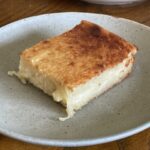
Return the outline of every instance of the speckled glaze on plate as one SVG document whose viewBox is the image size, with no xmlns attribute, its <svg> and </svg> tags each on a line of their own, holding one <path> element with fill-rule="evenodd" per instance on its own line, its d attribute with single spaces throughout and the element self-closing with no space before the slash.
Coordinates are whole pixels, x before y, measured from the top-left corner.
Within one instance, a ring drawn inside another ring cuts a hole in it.
<svg viewBox="0 0 150 150">
<path fill-rule="evenodd" d="M 150 127 L 150 66 L 149 68 L 150 60 L 150 28 L 141 24 L 128 20 L 100 14 L 81 13 L 77 13 L 62 13 L 48 14 L 27 18 L 10 24 L 0 28 L 0 109 L 0 133 L 28 142 L 46 145 L 65 146 L 83 146 L 104 143 L 119 139 L 132 135 Z M 119 35 L 138 46 L 139 50 L 136 57 L 136 62 L 134 66 L 132 74 L 120 84 L 110 90 L 90 103 L 81 110 L 77 112 L 73 118 L 63 122 L 58 121 L 58 117 L 66 115 L 63 107 L 60 105 L 52 101 L 50 97 L 46 95 L 41 91 L 31 85 L 23 85 L 17 78 L 8 76 L 7 72 L 18 68 L 19 60 L 19 55 L 21 51 L 46 38 L 55 36 L 73 27 L 83 19 L 94 22 Z"/>
</svg>

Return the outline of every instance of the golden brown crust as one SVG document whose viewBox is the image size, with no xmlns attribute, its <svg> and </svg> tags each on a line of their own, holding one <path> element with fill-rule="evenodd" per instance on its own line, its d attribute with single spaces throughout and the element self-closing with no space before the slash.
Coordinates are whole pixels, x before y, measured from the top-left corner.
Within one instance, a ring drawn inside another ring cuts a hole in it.
<svg viewBox="0 0 150 150">
<path fill-rule="evenodd" d="M 62 84 L 69 88 L 72 88 L 76 86 L 85 82 L 93 77 L 98 75 L 105 70 L 121 62 L 126 58 L 127 58 L 129 53 L 135 53 L 137 48 L 120 37 L 114 34 L 95 24 L 86 21 L 82 21 L 81 23 L 71 30 L 59 36 L 43 41 L 32 47 L 26 50 L 22 53 L 21 57 L 28 60 L 40 71 L 46 75 L 54 78 Z"/>
</svg>

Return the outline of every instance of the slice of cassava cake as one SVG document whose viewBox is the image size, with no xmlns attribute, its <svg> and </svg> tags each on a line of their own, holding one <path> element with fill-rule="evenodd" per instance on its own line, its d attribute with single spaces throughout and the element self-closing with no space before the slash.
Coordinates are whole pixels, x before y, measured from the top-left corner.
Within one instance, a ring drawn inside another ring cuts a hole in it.
<svg viewBox="0 0 150 150">
<path fill-rule="evenodd" d="M 133 65 L 134 59 L 134 55 L 136 54 L 137 50 L 135 46 L 118 36 L 95 24 L 87 21 L 83 21 L 78 25 L 73 28 L 73 29 L 58 36 L 53 38 L 42 41 L 32 47 L 27 49 L 23 51 L 20 57 L 20 61 L 19 70 L 17 73 L 13 72 L 9 72 L 10 75 L 14 74 L 18 76 L 22 81 L 27 81 L 31 83 L 42 90 L 47 94 L 53 97 L 54 101 L 61 102 L 66 108 L 68 116 L 65 118 L 60 118 L 62 121 L 72 117 L 76 111 L 86 104 L 91 100 L 109 89 L 114 85 L 118 83 L 124 79 L 131 71 Z"/>
</svg>

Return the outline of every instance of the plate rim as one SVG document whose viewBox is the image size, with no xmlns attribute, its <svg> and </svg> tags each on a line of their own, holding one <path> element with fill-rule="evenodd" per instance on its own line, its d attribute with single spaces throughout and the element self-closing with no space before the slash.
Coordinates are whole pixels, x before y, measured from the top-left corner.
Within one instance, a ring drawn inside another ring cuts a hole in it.
<svg viewBox="0 0 150 150">
<path fill-rule="evenodd" d="M 67 140 L 69 139 L 55 139 L 39 138 L 25 135 L 21 134 L 15 132 L 10 130 L 6 130 L 2 128 L 0 128 L 0 133 L 7 136 L 12 138 L 15 139 L 20 140 L 24 142 L 29 142 L 27 143 L 42 145 L 49 146 L 66 147 L 75 147 L 86 146 L 90 146 L 98 144 L 104 144 L 110 142 L 117 141 L 115 140 L 120 140 L 126 138 L 135 134 L 137 134 L 149 128 L 150 128 L 150 122 L 146 122 L 148 123 L 142 124 L 142 125 L 135 128 L 130 129 L 119 133 L 117 134 L 112 135 L 98 138 L 84 139 L 80 140 L 82 139 Z"/>
<path fill-rule="evenodd" d="M 121 139 L 125 138 L 138 133 L 146 129 L 150 128 L 150 121 L 147 122 L 138 126 L 122 132 L 115 134 L 107 136 L 101 137 L 92 138 L 86 139 L 74 139 L 70 140 L 66 139 L 57 139 L 39 138 L 25 135 L 9 130 L 5 129 L 1 127 L 0 128 L 0 133 L 9 137 L 26 142 L 34 144 L 37 144 L 51 146 L 56 146 L 63 147 L 63 146 L 67 147 L 71 147 L 88 146 L 93 145 L 106 143 Z M 6 29 L 10 26 L 17 24 L 23 21 L 29 21 L 36 18 L 44 16 L 58 15 L 63 14 L 74 14 L 78 15 L 82 14 L 91 15 L 98 15 L 106 17 L 113 17 L 113 18 L 128 22 L 129 23 L 130 23 L 141 26 L 141 27 L 146 29 L 150 31 L 150 27 L 132 20 L 124 18 L 114 16 L 110 15 L 93 13 L 77 12 L 59 12 L 55 13 L 50 13 L 38 15 L 36 15 L 24 18 L 10 23 L 1 27 L 0 26 L 0 30 Z"/>
</svg>

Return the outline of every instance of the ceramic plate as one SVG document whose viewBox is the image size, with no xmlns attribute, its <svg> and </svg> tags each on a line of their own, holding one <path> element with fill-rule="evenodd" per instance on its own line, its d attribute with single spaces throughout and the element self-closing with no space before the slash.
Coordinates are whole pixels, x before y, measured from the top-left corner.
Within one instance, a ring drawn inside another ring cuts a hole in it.
<svg viewBox="0 0 150 150">
<path fill-rule="evenodd" d="M 49 14 L 27 18 L 10 24 L 0 28 L 0 107 L 0 132 L 11 137 L 25 141 L 38 144 L 58 146 L 83 146 L 104 143 L 119 139 L 135 134 L 145 129 L 150 127 L 150 46 L 150 28 L 135 22 L 128 20 L 105 15 L 85 13 L 56 13 L 54 14 Z M 19 54 L 25 49 L 44 39 L 58 35 L 65 31 L 69 30 L 84 19 L 96 23 L 117 34 L 136 45 L 139 49 L 136 58 L 136 62 L 132 74 L 120 84 L 113 88 L 108 92 L 94 100 L 82 109 L 83 110 L 78 111 L 74 117 L 64 122 L 59 122 L 58 117 L 66 115 L 65 110 L 62 106 L 52 101 L 50 97 L 46 95 L 41 91 L 31 85 L 23 85 L 17 78 L 8 76 L 7 73 L 10 70 L 17 70 L 19 61 Z"/>
<path fill-rule="evenodd" d="M 120 5 L 127 4 L 131 4 L 136 2 L 137 3 L 145 1 L 146 0 L 81 0 L 84 1 L 91 3 L 100 4 L 113 5 L 117 5 L 115 4 Z"/>
</svg>

